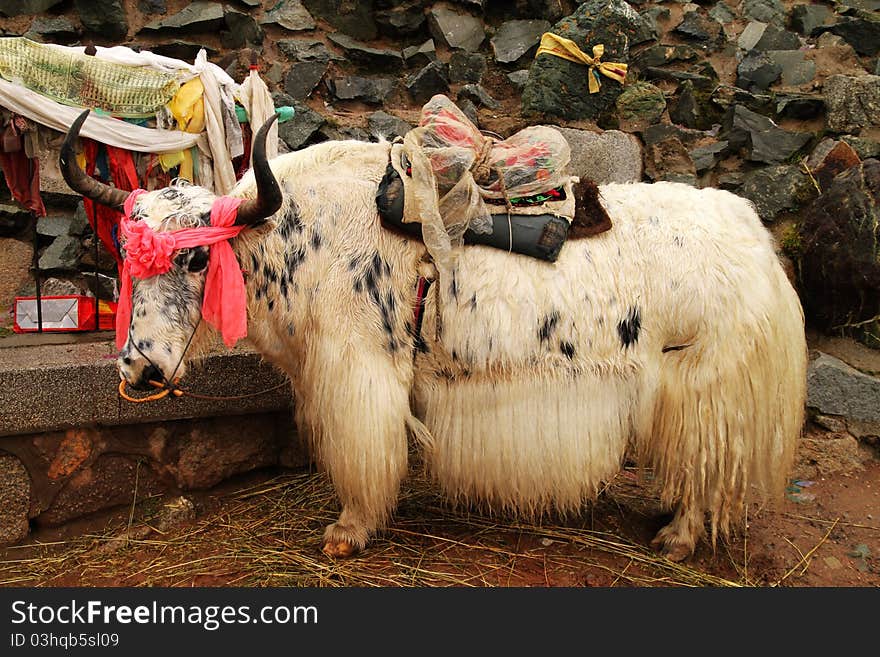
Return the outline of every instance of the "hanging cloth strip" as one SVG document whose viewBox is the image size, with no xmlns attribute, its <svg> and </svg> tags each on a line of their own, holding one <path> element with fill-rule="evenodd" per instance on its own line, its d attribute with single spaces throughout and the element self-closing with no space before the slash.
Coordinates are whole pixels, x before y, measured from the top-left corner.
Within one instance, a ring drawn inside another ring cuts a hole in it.
<svg viewBox="0 0 880 657">
<path fill-rule="evenodd" d="M 28 158 L 20 134 L 16 134 L 12 119 L 9 124 L 4 135 L 4 145 L 16 149 L 5 152 L 0 148 L 0 163 L 7 186 L 15 200 L 39 218 L 47 215 L 40 193 L 39 158 Z"/>
<path fill-rule="evenodd" d="M 543 34 L 536 56 L 543 54 L 548 54 L 574 62 L 587 65 L 591 69 L 588 81 L 590 94 L 598 93 L 601 86 L 599 73 L 622 84 L 625 80 L 628 68 L 627 64 L 611 62 L 599 62 L 604 53 L 604 45 L 600 44 L 593 47 L 593 57 L 589 56 L 580 49 L 575 42 L 548 32 Z"/>
<path fill-rule="evenodd" d="M 96 203 L 90 199 L 83 198 L 84 206 L 88 220 L 101 242 L 116 260 L 120 271 L 123 265 L 118 246 L 118 226 L 123 215 L 112 208 Z M 128 191 L 138 188 L 137 174 L 130 152 L 113 146 L 105 146 L 109 167 L 110 177 L 117 188 Z M 88 175 L 92 176 L 96 168 L 101 144 L 89 139 L 82 140 L 86 163 L 85 170 Z"/>
<path fill-rule="evenodd" d="M 242 272 L 229 240 L 237 236 L 245 227 L 234 224 L 242 198 L 225 196 L 217 198 L 212 205 L 210 216 L 211 225 L 170 231 L 153 231 L 146 222 L 130 219 L 137 197 L 147 192 L 141 188 L 130 193 L 124 204 L 125 216 L 120 224 L 125 250 L 125 257 L 121 277 L 121 288 L 116 321 L 116 345 L 120 350 L 127 340 L 131 317 L 132 276 L 141 279 L 163 274 L 171 268 L 174 250 L 199 246 L 211 246 L 202 305 L 202 317 L 221 332 L 225 344 L 230 347 L 247 335 L 247 300 Z"/>
</svg>

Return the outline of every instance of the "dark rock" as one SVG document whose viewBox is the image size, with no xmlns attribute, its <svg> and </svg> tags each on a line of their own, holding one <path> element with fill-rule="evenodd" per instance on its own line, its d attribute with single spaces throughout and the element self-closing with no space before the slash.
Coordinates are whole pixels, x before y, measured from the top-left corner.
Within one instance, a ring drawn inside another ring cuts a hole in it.
<svg viewBox="0 0 880 657">
<path fill-rule="evenodd" d="M 800 288 L 808 322 L 819 329 L 852 336 L 875 348 L 880 347 L 880 222 L 880 160 L 870 159 L 837 176 L 828 190 L 818 197 L 802 216 L 800 224 Z"/>
<path fill-rule="evenodd" d="M 377 38 L 378 30 L 375 20 L 372 2 L 353 2 L 349 0 L 301 0 L 312 16 L 325 20 L 342 33 L 354 38 L 367 41 Z"/>
<path fill-rule="evenodd" d="M 832 14 L 831 10 L 827 7 L 822 5 L 816 5 L 798 4 L 793 7 L 790 15 L 789 24 L 792 29 L 804 36 L 811 36 L 814 30 L 825 25 Z"/>
<path fill-rule="evenodd" d="M 53 241 L 40 256 L 39 261 L 39 268 L 47 271 L 52 270 L 72 271 L 77 269 L 79 264 L 79 257 L 81 250 L 80 240 L 75 237 L 67 235 L 61 235 L 53 240 Z"/>
<path fill-rule="evenodd" d="M 782 85 L 787 87 L 794 86 L 799 86 L 807 83 L 814 79 L 816 72 L 816 65 L 814 61 L 805 59 L 804 52 L 799 50 L 790 50 L 772 51 L 766 53 L 770 60 L 782 68 L 780 80 Z"/>
<path fill-rule="evenodd" d="M 674 137 L 687 146 L 692 146 L 706 137 L 706 133 L 702 131 L 684 128 L 676 125 L 664 124 L 656 124 L 645 129 L 641 134 L 646 146 L 652 145 Z"/>
<path fill-rule="evenodd" d="M 648 82 L 636 82 L 635 84 L 627 85 L 621 95 L 617 98 L 615 103 L 617 115 L 620 121 L 620 129 L 630 132 L 638 131 L 658 122 L 666 108 L 666 103 L 663 91 Z"/>
<path fill-rule="evenodd" d="M 880 142 L 874 140 L 847 135 L 843 135 L 839 139 L 851 146 L 855 151 L 861 160 L 872 158 L 880 158 Z"/>
<path fill-rule="evenodd" d="M 292 150 L 297 150 L 308 144 L 310 140 L 325 123 L 325 119 L 317 112 L 307 106 L 297 102 L 289 96 L 275 94 L 275 107 L 286 105 L 294 107 L 295 113 L 293 118 L 279 125 L 279 138 Z"/>
<path fill-rule="evenodd" d="M 824 112 L 825 103 L 822 97 L 814 95 L 804 94 L 789 94 L 777 93 L 775 96 L 776 107 L 775 114 L 781 117 L 806 120 L 815 118 Z"/>
<path fill-rule="evenodd" d="M 459 12 L 444 6 L 436 6 L 431 9 L 429 17 L 429 30 L 437 42 L 452 48 L 462 49 L 471 52 L 476 51 L 485 40 L 485 31 L 481 20 L 469 14 Z"/>
<path fill-rule="evenodd" d="M 395 78 L 368 78 L 356 76 L 347 76 L 333 80 L 332 89 L 335 96 L 340 100 L 358 100 L 369 103 L 381 104 L 392 90 L 396 82 Z"/>
<path fill-rule="evenodd" d="M 677 97 L 669 105 L 669 117 L 675 123 L 692 129 L 707 130 L 714 124 L 720 121 L 721 112 L 711 101 L 711 94 L 705 90 L 697 89 L 689 79 L 680 84 Z"/>
<path fill-rule="evenodd" d="M 377 11 L 375 17 L 379 30 L 383 33 L 395 37 L 411 35 L 420 32 L 426 20 L 422 2 L 410 1 L 411 2 L 396 3 L 396 6 Z"/>
<path fill-rule="evenodd" d="M 824 414 L 830 414 L 844 417 L 848 425 L 854 422 L 880 426 L 880 406 L 877 402 L 880 397 L 880 378 L 860 372 L 843 361 L 818 351 L 817 357 L 811 360 L 807 374 L 807 406 Z"/>
<path fill-rule="evenodd" d="M 636 182 L 642 180 L 643 166 L 642 150 L 638 137 L 616 130 L 608 130 L 600 133 L 572 128 L 558 128 L 570 146 L 571 158 L 568 168 L 572 175 L 590 179 L 598 184 Z"/>
<path fill-rule="evenodd" d="M 571 0 L 518 0 L 515 2 L 517 9 L 516 16 L 524 18 L 534 18 L 545 19 L 549 21 L 556 21 L 571 13 L 576 2 Z M 633 4 L 639 4 L 641 0 L 636 0 Z M 583 0 L 575 0 L 579 2 Z M 507 4 L 515 4 L 509 2 Z"/>
<path fill-rule="evenodd" d="M 700 11 L 691 11 L 684 14 L 682 21 L 675 27 L 674 32 L 689 40 L 698 42 L 704 48 L 711 50 L 718 48 L 724 41 L 723 27 L 720 23 Z"/>
<path fill-rule="evenodd" d="M 462 87 L 458 93 L 458 98 L 464 98 L 469 100 L 477 106 L 482 106 L 491 109 L 497 109 L 500 105 L 483 87 L 477 84 L 467 84 Z"/>
<path fill-rule="evenodd" d="M 667 8 L 660 6 L 654 6 L 639 12 L 640 19 L 640 24 L 636 27 L 635 32 L 639 32 L 647 28 L 653 35 L 659 35 L 661 31 L 659 26 L 658 21 L 665 21 L 669 20 L 671 14 Z"/>
<path fill-rule="evenodd" d="M 694 164 L 697 174 L 700 175 L 714 168 L 718 162 L 726 152 L 728 148 L 728 142 L 724 141 L 719 141 L 713 143 L 701 146 L 690 150 L 689 154 Z"/>
<path fill-rule="evenodd" d="M 470 53 L 463 51 L 456 51 L 452 53 L 449 62 L 449 81 L 455 83 L 459 82 L 468 83 L 479 83 L 483 75 L 487 69 L 486 57 L 479 53 Z"/>
<path fill-rule="evenodd" d="M 277 45 L 282 54 L 290 60 L 303 62 L 308 61 L 312 61 L 327 62 L 331 60 L 340 60 L 344 58 L 329 51 L 324 43 L 320 40 L 306 39 L 287 39 L 277 41 Z"/>
<path fill-rule="evenodd" d="M 523 91 L 522 100 L 523 113 L 527 116 L 561 117 L 568 119 L 595 119 L 611 108 L 615 100 L 623 92 L 623 85 L 602 75 L 599 93 L 589 94 L 588 76 L 592 74 L 586 66 L 550 55 L 540 55 L 531 64 L 529 78 Z M 572 40 L 589 55 L 594 45 L 605 44 L 603 61 L 625 63 L 629 62 L 628 45 L 641 22 L 638 14 L 624 0 L 589 0 L 579 6 L 573 14 L 555 24 L 551 32 Z"/>
<path fill-rule="evenodd" d="M 446 75 L 446 67 L 441 61 L 435 61 L 426 66 L 418 72 L 406 78 L 405 85 L 415 103 L 423 104 L 436 94 L 446 94 L 449 90 L 449 83 Z"/>
<path fill-rule="evenodd" d="M 72 217 L 65 215 L 59 215 L 53 216 L 49 216 L 41 217 L 37 222 L 36 226 L 38 235 L 52 238 L 70 234 L 70 230 L 72 221 Z"/>
<path fill-rule="evenodd" d="M 367 142 L 371 141 L 369 133 L 362 129 L 354 126 L 332 126 L 325 124 L 318 132 L 327 140 L 354 140 Z"/>
<path fill-rule="evenodd" d="M 802 45 L 799 37 L 794 33 L 772 25 L 768 25 L 762 32 L 760 37 L 754 46 L 753 50 L 761 51 L 782 50 L 798 50 Z"/>
<path fill-rule="evenodd" d="M 737 14 L 731 9 L 729 5 L 722 1 L 718 1 L 708 12 L 709 17 L 722 24 L 731 23 L 737 19 Z"/>
<path fill-rule="evenodd" d="M 138 8 L 141 13 L 146 14 L 165 14 L 167 10 L 166 0 L 138 0 Z"/>
<path fill-rule="evenodd" d="M 5 0 L 0 6 L 0 15 L 11 17 L 22 15 L 31 15 L 41 13 L 53 7 L 64 0 Z"/>
<path fill-rule="evenodd" d="M 85 234 L 86 230 L 90 228 L 84 206 L 82 201 L 79 201 L 76 206 L 68 228 L 68 234 L 77 236 L 81 236 Z"/>
<path fill-rule="evenodd" d="M 402 53 L 406 65 L 410 67 L 422 67 L 436 60 L 437 58 L 436 51 L 433 39 L 429 39 L 418 46 L 412 46 L 405 48 Z"/>
<path fill-rule="evenodd" d="M 31 214 L 16 203 L 4 203 L 0 202 L 0 237 L 13 237 L 21 233 L 31 225 Z"/>
<path fill-rule="evenodd" d="M 357 41 L 344 34 L 333 33 L 329 35 L 330 41 L 344 49 L 346 55 L 349 60 L 362 66 L 383 70 L 399 70 L 403 65 L 403 58 L 401 52 L 397 50 L 371 47 L 367 44 Z"/>
<path fill-rule="evenodd" d="M 0 452 L 0 546 L 14 544 L 26 538 L 29 532 L 29 512 L 31 501 L 31 481 L 26 468 L 17 458 L 9 454 Z"/>
<path fill-rule="evenodd" d="M 826 191 L 838 174 L 859 165 L 861 161 L 860 157 L 850 145 L 844 142 L 826 138 L 817 145 L 807 160 L 806 165 L 815 179 L 821 191 Z"/>
<path fill-rule="evenodd" d="M 767 53 L 752 51 L 741 61 L 737 68 L 737 86 L 752 92 L 759 91 L 766 91 L 780 76 L 782 72 L 782 66 L 771 58 Z"/>
<path fill-rule="evenodd" d="M 654 14 L 649 12 L 640 12 L 634 22 L 635 26 L 629 42 L 630 48 L 643 43 L 659 39 L 660 31 Z"/>
<path fill-rule="evenodd" d="M 506 74 L 511 83 L 517 90 L 522 91 L 528 79 L 529 75 L 528 69 L 523 69 Z"/>
<path fill-rule="evenodd" d="M 513 20 L 505 22 L 500 26 L 495 35 L 490 41 L 496 62 L 505 63 L 512 63 L 529 54 L 534 54 L 542 35 L 550 30 L 551 24 L 545 20 Z"/>
<path fill-rule="evenodd" d="M 869 75 L 858 76 L 832 75 L 825 80 L 823 90 L 827 108 L 826 121 L 828 129 L 834 132 L 858 134 L 862 129 L 880 125 L 880 76 Z"/>
<path fill-rule="evenodd" d="M 752 201 L 759 215 L 764 222 L 774 222 L 783 211 L 795 211 L 815 196 L 815 191 L 808 177 L 801 172 L 798 167 L 789 165 L 780 165 L 767 167 L 747 173 L 737 194 Z"/>
<path fill-rule="evenodd" d="M 667 69 L 659 67 L 646 67 L 642 72 L 645 78 L 649 80 L 666 80 L 681 83 L 685 81 L 691 81 L 696 89 L 711 89 L 717 85 L 717 75 L 705 75 L 699 72 L 689 71 L 682 71 Z M 707 69 L 703 68 L 699 71 L 704 71 Z"/>
<path fill-rule="evenodd" d="M 774 97 L 769 94 L 754 94 L 740 88 L 727 85 L 720 85 L 711 91 L 711 100 L 713 104 L 724 110 L 728 110 L 735 105 L 740 105 L 752 111 L 763 114 L 772 115 L 775 111 Z"/>
<path fill-rule="evenodd" d="M 328 67 L 328 62 L 313 61 L 292 63 L 284 80 L 284 92 L 295 100 L 303 100 L 308 97 L 322 79 Z"/>
<path fill-rule="evenodd" d="M 227 29 L 220 32 L 221 43 L 224 48 L 233 49 L 239 49 L 251 45 L 260 45 L 263 41 L 265 35 L 263 30 L 252 16 L 248 14 L 231 10 L 227 10 L 224 15 L 225 22 Z"/>
<path fill-rule="evenodd" d="M 652 181 L 678 181 L 691 183 L 696 181 L 696 168 L 686 148 L 677 137 L 670 137 L 646 146 L 644 155 L 645 161 L 645 173 Z"/>
<path fill-rule="evenodd" d="M 784 24 L 785 18 L 785 8 L 780 0 L 745 0 L 742 5 L 741 9 L 744 17 L 756 21 L 778 25 Z"/>
<path fill-rule="evenodd" d="M 164 487 L 148 463 L 142 463 L 126 456 L 103 454 L 91 464 L 76 472 L 68 479 L 53 501 L 49 509 L 40 514 L 37 519 L 38 524 L 44 526 L 57 526 L 69 520 L 100 510 L 122 505 L 127 505 L 164 492 Z"/>
<path fill-rule="evenodd" d="M 311 30 L 315 29 L 316 24 L 312 16 L 299 0 L 282 0 L 269 11 L 268 10 L 259 21 L 260 24 L 276 24 L 289 31 L 298 31 Z"/>
<path fill-rule="evenodd" d="M 374 135 L 383 137 L 389 141 L 398 136 L 404 136 L 408 131 L 412 129 L 411 125 L 402 119 L 382 111 L 378 111 L 368 116 L 368 124 L 370 132 Z"/>
<path fill-rule="evenodd" d="M 222 5 L 211 2 L 201 0 L 190 4 L 180 11 L 166 18 L 149 23 L 142 28 L 147 31 L 165 31 L 173 33 L 179 32 L 192 33 L 219 32 L 224 26 L 224 11 Z M 80 0 L 84 3 L 89 3 L 89 0 Z"/>
<path fill-rule="evenodd" d="M 457 106 L 478 129 L 480 124 L 479 121 L 478 110 L 474 103 L 467 98 L 462 98 L 460 95 L 456 102 Z"/>
<path fill-rule="evenodd" d="M 635 55 L 633 59 L 634 64 L 640 68 L 653 67 L 659 66 L 676 61 L 692 61 L 698 57 L 698 52 L 693 48 L 687 45 L 664 45 L 658 44 L 649 47 Z"/>
<path fill-rule="evenodd" d="M 210 60 L 214 58 L 220 53 L 217 49 L 206 46 L 201 43 L 181 40 L 174 40 L 169 42 L 151 46 L 150 51 L 156 54 L 186 61 L 194 61 L 198 53 L 201 49 L 205 49 L 207 55 Z"/>
<path fill-rule="evenodd" d="M 78 29 L 69 20 L 64 17 L 59 17 L 45 18 L 39 17 L 34 19 L 30 26 L 28 31 L 24 36 L 33 40 L 43 41 L 47 40 L 52 43 L 67 43 L 77 38 L 78 34 Z"/>
<path fill-rule="evenodd" d="M 74 5 L 84 29 L 102 36 L 107 39 L 122 39 L 127 35 L 129 27 L 127 15 L 122 0 L 74 0 Z"/>
<path fill-rule="evenodd" d="M 119 288 L 116 278 L 99 273 L 97 275 L 97 283 L 94 271 L 84 271 L 82 274 L 84 281 L 91 293 L 100 299 L 107 300 L 112 300 L 118 298 Z"/>
<path fill-rule="evenodd" d="M 840 17 L 839 22 L 832 26 L 819 28 L 819 31 L 827 31 L 841 37 L 854 48 L 858 54 L 866 56 L 874 56 L 880 52 L 880 15 L 876 12 L 870 12 L 859 10 L 854 10 L 853 15 Z"/>
<path fill-rule="evenodd" d="M 717 184 L 719 188 L 728 191 L 736 191 L 743 185 L 744 174 L 736 171 L 719 175 L 717 179 Z"/>
<path fill-rule="evenodd" d="M 747 24 L 738 37 L 737 44 L 740 49 L 745 51 L 749 51 L 753 50 L 764 34 L 768 27 L 766 23 L 756 21 L 752 21 Z"/>
<path fill-rule="evenodd" d="M 811 140 L 811 134 L 787 131 L 780 128 L 770 119 L 738 105 L 730 108 L 725 115 L 722 127 L 721 138 L 728 140 L 733 149 L 744 151 L 746 159 L 771 164 L 780 164 L 792 157 Z"/>
</svg>

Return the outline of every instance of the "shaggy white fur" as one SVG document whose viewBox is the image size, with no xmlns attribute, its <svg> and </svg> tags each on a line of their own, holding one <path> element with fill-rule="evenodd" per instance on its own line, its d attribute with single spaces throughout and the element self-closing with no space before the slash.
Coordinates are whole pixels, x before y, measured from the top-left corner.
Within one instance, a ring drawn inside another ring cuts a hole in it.
<svg viewBox="0 0 880 657">
<path fill-rule="evenodd" d="M 362 547 L 395 508 L 399 484 L 407 469 L 407 434 L 415 434 L 440 485 L 455 499 L 536 515 L 550 508 L 574 511 L 617 471 L 627 453 L 654 472 L 664 502 L 678 511 L 656 539 L 673 559 L 689 555 L 702 533 L 707 512 L 712 532 L 727 531 L 748 497 L 780 495 L 804 417 L 806 353 L 801 306 L 776 257 L 771 239 L 748 202 L 726 192 L 669 183 L 602 186 L 600 193 L 615 227 L 602 235 L 565 244 L 556 264 L 482 247 L 461 248 L 451 275 L 435 284 L 427 302 L 421 344 L 414 345 L 411 324 L 417 274 L 426 250 L 420 243 L 381 228 L 373 197 L 388 160 L 388 144 L 329 142 L 275 159 L 271 165 L 285 192 L 284 206 L 265 227 L 244 232 L 234 245 L 247 278 L 250 337 L 265 356 L 289 374 L 294 387 L 298 426 L 311 439 L 317 458 L 328 470 L 342 503 L 342 515 L 325 533 L 325 550 L 342 556 Z M 181 287 L 167 282 L 177 276 L 191 282 L 193 274 L 169 273 L 166 280 L 137 283 L 132 338 L 151 347 L 150 356 L 167 373 L 194 323 L 199 300 L 189 293 L 182 304 L 193 311 L 172 318 L 162 311 Z M 138 208 L 153 225 L 173 228 L 175 211 L 158 192 L 141 197 Z M 203 210 L 211 201 L 210 193 L 190 187 L 180 189 L 183 204 Z M 127 347 L 121 373 L 134 382 L 144 367 Z M 249 174 L 233 193 L 253 197 L 255 184 Z"/>
</svg>

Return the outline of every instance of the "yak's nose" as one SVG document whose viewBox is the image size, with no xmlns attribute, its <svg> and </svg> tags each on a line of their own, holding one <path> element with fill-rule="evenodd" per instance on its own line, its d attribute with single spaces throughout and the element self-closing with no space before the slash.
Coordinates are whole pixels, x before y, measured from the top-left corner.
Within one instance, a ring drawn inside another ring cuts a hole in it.
<svg viewBox="0 0 880 657">
<path fill-rule="evenodd" d="M 152 364 L 150 364 L 143 369 L 140 379 L 132 385 L 136 390 L 153 390 L 154 386 L 150 384 L 150 380 L 161 384 L 165 382 L 165 377 L 159 368 Z"/>
</svg>

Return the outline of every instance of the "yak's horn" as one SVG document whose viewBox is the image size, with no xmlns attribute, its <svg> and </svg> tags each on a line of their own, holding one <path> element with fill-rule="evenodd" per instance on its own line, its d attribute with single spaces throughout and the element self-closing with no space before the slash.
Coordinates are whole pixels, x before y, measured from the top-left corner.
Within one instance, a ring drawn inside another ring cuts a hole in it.
<svg viewBox="0 0 880 657">
<path fill-rule="evenodd" d="M 282 195 L 279 185 L 270 168 L 266 153 L 266 144 L 268 132 L 277 118 L 277 114 L 273 114 L 259 130 L 254 139 L 253 158 L 253 167 L 257 190 L 257 198 L 246 200 L 239 206 L 236 221 L 236 225 L 254 225 L 260 223 L 279 209 L 282 203 Z"/>
<path fill-rule="evenodd" d="M 78 165 L 74 145 L 82 126 L 91 111 L 87 110 L 78 116 L 71 126 L 66 136 L 61 149 L 59 158 L 60 170 L 67 184 L 75 191 L 83 196 L 103 205 L 122 211 L 124 203 L 130 192 L 109 186 L 87 175 Z"/>
</svg>

